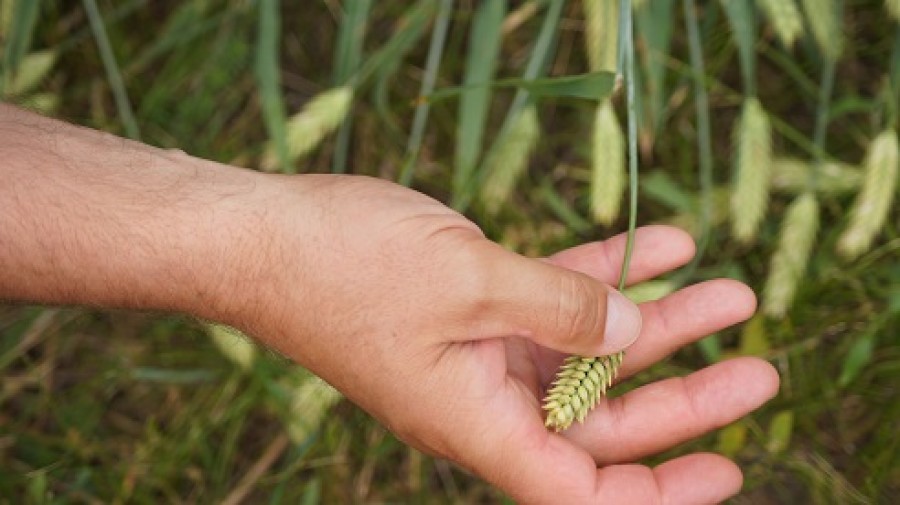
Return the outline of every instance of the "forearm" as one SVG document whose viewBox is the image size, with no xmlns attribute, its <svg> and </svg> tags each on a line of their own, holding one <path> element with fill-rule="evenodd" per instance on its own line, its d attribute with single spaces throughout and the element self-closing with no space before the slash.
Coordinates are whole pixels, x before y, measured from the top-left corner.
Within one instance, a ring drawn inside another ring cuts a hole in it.
<svg viewBox="0 0 900 505">
<path fill-rule="evenodd" d="M 258 190 L 254 174 L 192 158 L 183 153 L 161 150 L 88 129 L 75 127 L 0 104 L 0 230 L 0 298 L 7 300 L 187 312 L 212 319 L 231 310 L 223 291 L 244 276 L 253 276 L 252 251 L 245 230 L 253 226 L 254 214 L 247 212 L 246 199 Z"/>
</svg>

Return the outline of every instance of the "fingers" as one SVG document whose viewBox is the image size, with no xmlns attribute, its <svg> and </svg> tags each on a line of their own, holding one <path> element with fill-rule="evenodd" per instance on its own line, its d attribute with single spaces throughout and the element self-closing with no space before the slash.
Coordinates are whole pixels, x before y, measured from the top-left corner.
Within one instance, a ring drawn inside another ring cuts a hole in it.
<svg viewBox="0 0 900 505">
<path fill-rule="evenodd" d="M 694 242 L 690 235 L 677 228 L 659 225 L 644 226 L 636 230 L 634 251 L 629 268 L 628 279 L 629 284 L 646 280 L 684 265 L 693 257 L 695 250 Z M 547 262 L 586 274 L 608 284 L 615 285 L 619 278 L 628 235 L 623 233 L 604 241 L 586 244 L 562 251 L 547 258 Z"/>
<path fill-rule="evenodd" d="M 473 465 L 474 470 L 487 480 L 510 494 L 517 502 L 526 504 L 563 503 L 693 504 L 717 503 L 733 495 L 740 489 L 742 480 L 741 473 L 733 463 L 720 456 L 709 454 L 688 455 L 665 463 L 653 469 L 638 465 L 611 466 L 598 470 L 596 464 L 587 453 L 559 435 L 549 433 L 538 423 L 526 423 L 518 415 L 504 417 L 512 421 L 506 426 L 495 426 L 484 434 L 491 439 L 481 438 L 478 447 L 466 453 L 479 463 Z"/>
<path fill-rule="evenodd" d="M 563 352 L 597 356 L 614 353 L 630 345 L 638 336 L 641 326 L 641 316 L 637 306 L 617 291 L 587 275 L 533 259 L 525 258 L 485 242 L 483 253 L 490 263 L 482 270 L 488 272 L 485 301 L 480 304 L 484 315 L 490 322 L 478 329 L 482 337 L 517 335 L 525 337 L 543 346 Z"/>
<path fill-rule="evenodd" d="M 643 324 L 640 338 L 629 348 L 619 376 L 620 380 L 637 372 L 662 359 L 683 346 L 705 336 L 748 319 L 755 312 L 756 302 L 754 293 L 745 284 L 727 279 L 718 279 L 687 287 L 657 301 L 641 304 Z"/>
<path fill-rule="evenodd" d="M 673 378 L 648 385 L 601 403 L 582 425 L 577 424 L 565 432 L 565 436 L 587 450 L 600 465 L 633 460 L 656 453 L 730 423 L 763 404 L 777 393 L 779 381 L 777 373 L 769 363 L 755 358 L 738 358 L 713 365 L 683 378 Z"/>
<path fill-rule="evenodd" d="M 672 505 L 689 504 L 693 505 L 719 503 L 736 494 L 740 491 L 743 479 L 740 471 L 734 463 L 719 455 L 702 453 L 687 455 L 664 463 L 652 469 L 639 465 L 623 465 L 607 467 L 598 472 L 598 482 L 595 499 L 597 503 L 618 503 L 651 504 L 663 503 Z"/>
</svg>

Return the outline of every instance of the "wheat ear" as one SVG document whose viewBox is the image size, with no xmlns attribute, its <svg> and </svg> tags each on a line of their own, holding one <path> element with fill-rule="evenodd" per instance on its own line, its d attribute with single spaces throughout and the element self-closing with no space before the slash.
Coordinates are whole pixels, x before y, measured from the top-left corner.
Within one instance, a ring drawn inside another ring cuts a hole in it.
<svg viewBox="0 0 900 505">
<path fill-rule="evenodd" d="M 210 323 L 204 326 L 211 340 L 221 353 L 240 368 L 242 370 L 246 371 L 251 368 L 256 357 L 257 349 L 254 343 L 247 337 L 239 331 L 230 327 L 219 324 Z"/>
<path fill-rule="evenodd" d="M 625 185 L 625 140 L 623 131 L 614 110 L 611 100 L 607 98 L 598 103 L 595 115 L 592 142 L 592 173 L 590 189 L 590 205 L 592 216 L 596 222 L 609 226 L 618 217 Z M 591 71 L 616 71 L 618 62 L 619 0 L 583 0 L 585 23 L 585 45 Z"/>
<path fill-rule="evenodd" d="M 544 401 L 543 409 L 547 411 L 545 425 L 558 432 L 566 429 L 576 420 L 583 422 L 587 415 L 596 405 L 599 399 L 611 385 L 624 358 L 624 351 L 614 355 L 597 357 L 570 356 L 564 361 Z M 629 200 L 629 226 L 624 258 L 618 286 L 621 292 L 627 283 L 627 276 L 633 250 L 636 224 L 638 181 L 637 129 L 634 51 L 632 11 L 628 0 L 622 0 L 619 6 L 622 10 L 620 37 L 623 42 L 624 56 L 623 67 L 626 79 L 628 122 Z"/>
<path fill-rule="evenodd" d="M 764 217 L 768 202 L 772 163 L 771 128 L 768 117 L 756 96 L 746 99 L 735 135 L 736 151 L 736 179 L 731 200 L 731 214 L 733 235 L 744 244 L 752 242 Z"/>
<path fill-rule="evenodd" d="M 604 99 L 598 107 L 595 116 L 592 144 L 592 164 L 590 194 L 590 208 L 595 221 L 607 226 L 611 225 L 618 216 L 626 183 L 625 152 L 625 137 L 610 99 Z"/>
<path fill-rule="evenodd" d="M 885 0 L 885 6 L 889 13 L 895 20 L 900 21 L 900 0 Z"/>
<path fill-rule="evenodd" d="M 832 61 L 836 61 L 840 55 L 843 43 L 840 22 L 834 0 L 802 0 L 803 7 L 813 36 L 823 55 Z"/>
<path fill-rule="evenodd" d="M 296 444 L 300 444 L 306 441 L 311 434 L 318 430 L 327 411 L 343 398 L 339 392 L 319 377 L 304 372 L 299 374 L 302 381 L 298 386 L 288 385 L 295 388 L 290 393 L 290 399 L 286 422 L 286 430 L 289 438 Z"/>
<path fill-rule="evenodd" d="M 558 432 L 567 429 L 574 421 L 583 422 L 589 412 L 594 409 L 599 399 L 612 384 L 623 358 L 623 353 L 597 358 L 574 356 L 566 358 L 544 400 L 543 409 L 549 412 L 544 425 Z"/>
<path fill-rule="evenodd" d="M 536 144 L 539 134 L 539 122 L 536 107 L 532 103 L 521 110 L 509 129 L 496 142 L 484 162 L 484 170 L 487 175 L 480 192 L 480 197 L 488 214 L 495 215 L 510 196 L 516 184 L 527 168 L 530 155 Z"/>
<path fill-rule="evenodd" d="M 874 139 L 869 147 L 865 162 L 865 176 L 861 190 L 858 194 L 852 208 L 849 226 L 840 237 L 837 246 L 838 252 L 847 259 L 852 259 L 869 250 L 875 237 L 885 224 L 894 199 L 898 176 L 898 139 L 896 130 L 890 129 L 881 133 Z"/>
<path fill-rule="evenodd" d="M 778 247 L 772 258 L 768 277 L 765 285 L 763 307 L 764 312 L 771 317 L 780 318 L 784 316 L 792 302 L 798 285 L 805 272 L 819 224 L 819 205 L 813 192 L 806 192 L 794 200 L 787 210 L 782 225 Z"/>
<path fill-rule="evenodd" d="M 784 46 L 790 48 L 803 32 L 803 24 L 801 15 L 797 6 L 794 0 L 758 0 L 758 3 L 772 24 L 776 33 Z"/>
<path fill-rule="evenodd" d="M 339 86 L 325 91 L 315 96 L 305 105 L 301 111 L 287 120 L 286 125 L 286 134 L 288 153 L 288 161 L 293 162 L 308 153 L 320 144 L 322 140 L 342 123 L 349 111 L 353 93 L 350 86 Z M 266 148 L 261 161 L 261 167 L 265 170 L 273 170 L 280 166 L 275 146 L 270 144 Z"/>
<path fill-rule="evenodd" d="M 585 21 L 585 44 L 591 72 L 604 71 L 615 72 L 617 66 L 618 44 L 619 0 L 584 0 L 583 5 Z"/>
<path fill-rule="evenodd" d="M 823 161 L 818 166 L 815 181 L 815 191 L 821 195 L 840 195 L 855 191 L 862 185 L 862 172 L 859 168 L 849 164 L 833 161 Z M 780 192 L 798 194 L 803 192 L 809 187 L 810 173 L 813 169 L 812 164 L 801 159 L 788 157 L 780 157 L 773 160 L 772 189 Z"/>
</svg>

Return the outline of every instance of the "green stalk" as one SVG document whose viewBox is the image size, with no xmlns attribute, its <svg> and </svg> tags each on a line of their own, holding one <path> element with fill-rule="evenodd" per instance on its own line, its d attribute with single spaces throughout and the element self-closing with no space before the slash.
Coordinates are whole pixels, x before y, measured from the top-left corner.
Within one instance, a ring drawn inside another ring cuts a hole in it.
<svg viewBox="0 0 900 505">
<path fill-rule="evenodd" d="M 355 92 L 360 83 L 353 76 L 360 64 L 363 43 L 369 12 L 372 4 L 372 0 L 356 0 L 344 3 L 346 11 L 342 19 L 341 30 L 335 55 L 336 65 L 333 75 L 333 84 L 338 85 L 349 84 Z M 349 113 L 342 123 L 336 136 L 332 167 L 332 173 L 346 173 L 352 126 L 353 115 Z"/>
<path fill-rule="evenodd" d="M 526 81 L 537 79 L 543 72 L 550 59 L 550 54 L 558 35 L 558 27 L 565 0 L 548 0 L 548 8 L 524 73 L 521 79 Z M 518 117 L 532 98 L 530 92 L 525 89 L 519 89 L 516 94 L 496 138 L 501 140 L 515 124 Z M 484 163 L 471 178 L 463 191 L 459 193 L 459 199 L 455 198 L 451 207 L 460 212 L 465 212 L 470 204 L 477 188 L 484 179 Z M 491 149 L 497 144 L 496 139 Z M 490 150 L 485 157 L 489 158 Z"/>
<path fill-rule="evenodd" d="M 638 191 L 638 161 L 637 138 L 637 119 L 634 52 L 633 19 L 631 6 L 629 1 L 623 0 L 620 4 L 620 11 L 623 17 L 625 30 L 623 34 L 624 42 L 624 60 L 626 80 L 627 109 L 629 187 L 629 219 L 625 255 L 618 285 L 618 289 L 622 291 L 626 287 L 627 277 L 633 251 L 636 226 Z"/>
<path fill-rule="evenodd" d="M 713 208 L 713 180 L 712 173 L 713 167 L 711 141 L 711 132 L 709 112 L 709 102 L 706 87 L 705 69 L 695 4 L 694 0 L 683 0 L 683 7 L 688 37 L 692 79 L 694 83 L 698 134 L 698 150 L 700 174 L 701 203 L 700 216 L 700 236 L 698 241 L 696 254 L 690 264 L 679 277 L 679 285 L 686 283 L 696 270 L 699 265 L 708 246 Z"/>
<path fill-rule="evenodd" d="M 827 127 L 829 122 L 830 106 L 831 97 L 833 92 L 836 63 L 834 59 L 826 57 L 824 61 L 819 92 L 816 120 L 813 141 L 815 150 L 814 151 L 813 169 L 809 173 L 809 178 L 807 184 L 808 191 L 815 192 L 818 174 L 825 157 L 825 146 Z"/>
<path fill-rule="evenodd" d="M 98 48 L 116 104 L 118 112 L 127 136 L 132 139 L 140 140 L 140 133 L 127 92 L 106 32 L 104 24 L 95 0 L 83 0 L 84 5 Z"/>
<path fill-rule="evenodd" d="M 426 62 L 426 66 L 419 96 L 426 97 L 433 91 L 444 48 L 453 6 L 453 0 L 443 0 L 437 15 Z M 409 186 L 412 180 L 413 173 L 419 154 L 430 108 L 429 101 L 422 99 L 417 106 L 407 147 L 406 159 L 398 181 L 402 185 Z"/>
<path fill-rule="evenodd" d="M 254 70 L 260 97 L 261 111 L 268 134 L 275 146 L 280 170 L 284 173 L 296 173 L 296 168 L 290 160 L 286 136 L 285 113 L 282 95 L 279 64 L 280 12 L 280 0 L 260 0 L 258 7 L 257 40 Z"/>
<path fill-rule="evenodd" d="M 582 422 L 612 384 L 624 358 L 624 351 L 612 355 L 596 357 L 569 356 L 560 368 L 543 404 L 543 409 L 547 411 L 546 426 L 558 432 L 566 429 L 575 421 Z M 620 62 L 620 69 L 625 75 L 628 123 L 629 205 L 629 222 L 625 254 L 618 285 L 620 291 L 625 288 L 634 245 L 637 210 L 638 179 L 637 122 L 633 29 L 633 19 L 630 0 L 620 0 L 620 7 Z"/>
</svg>

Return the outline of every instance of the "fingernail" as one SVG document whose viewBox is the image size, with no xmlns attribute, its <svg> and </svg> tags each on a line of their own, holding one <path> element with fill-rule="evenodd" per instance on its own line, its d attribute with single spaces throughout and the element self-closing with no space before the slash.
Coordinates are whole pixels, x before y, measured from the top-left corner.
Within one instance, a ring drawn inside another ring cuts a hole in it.
<svg viewBox="0 0 900 505">
<path fill-rule="evenodd" d="M 606 318 L 604 338 L 599 351 L 602 356 L 618 352 L 628 347 L 636 340 L 640 333 L 642 325 L 641 313 L 638 306 L 617 290 L 610 289 L 608 293 Z"/>
</svg>

